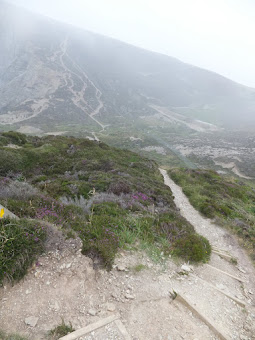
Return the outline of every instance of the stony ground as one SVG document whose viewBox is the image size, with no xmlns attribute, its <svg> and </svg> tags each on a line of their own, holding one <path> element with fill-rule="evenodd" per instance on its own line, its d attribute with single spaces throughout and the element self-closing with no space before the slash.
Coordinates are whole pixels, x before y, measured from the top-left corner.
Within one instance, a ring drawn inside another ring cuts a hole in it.
<svg viewBox="0 0 255 340">
<path fill-rule="evenodd" d="M 61 323 L 61 317 L 67 324 L 70 320 L 76 330 L 111 315 L 119 314 L 120 319 L 125 326 L 132 340 L 192 340 L 219 339 L 213 331 L 192 311 L 181 303 L 178 298 L 174 300 L 169 296 L 173 290 L 190 302 L 195 309 L 207 318 L 226 339 L 255 339 L 255 271 L 244 251 L 239 246 L 234 237 L 202 217 L 192 208 L 180 189 L 164 173 L 166 184 L 170 185 L 182 214 L 195 225 L 197 231 L 206 236 L 217 249 L 238 259 L 237 265 L 213 252 L 209 265 L 192 266 L 172 259 L 164 259 L 159 263 L 154 263 L 144 252 L 121 251 L 111 272 L 94 268 L 91 260 L 81 254 L 81 244 L 79 240 L 64 240 L 60 232 L 56 231 L 48 244 L 47 251 L 24 279 L 13 287 L 8 285 L 0 289 L 0 329 L 22 333 L 35 340 L 46 339 L 48 331 Z M 114 323 L 90 333 L 79 339 L 86 340 L 124 340 Z M 236 300 L 227 297 L 224 292 Z"/>
</svg>

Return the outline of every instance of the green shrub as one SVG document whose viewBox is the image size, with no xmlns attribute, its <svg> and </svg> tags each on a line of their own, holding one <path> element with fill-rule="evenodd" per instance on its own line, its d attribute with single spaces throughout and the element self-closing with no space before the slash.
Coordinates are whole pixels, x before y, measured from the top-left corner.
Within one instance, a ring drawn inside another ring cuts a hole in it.
<svg viewBox="0 0 255 340">
<path fill-rule="evenodd" d="M 0 276 L 0 283 L 2 283 L 5 278 L 11 280 L 20 280 L 26 273 L 28 269 L 39 254 L 43 251 L 46 234 L 44 227 L 26 220 L 19 220 L 19 221 L 7 218 L 5 218 L 0 220 L 0 269 L 1 267 Z"/>
<path fill-rule="evenodd" d="M 84 232 L 84 236 L 82 237 L 83 243 L 82 254 L 89 256 L 94 259 L 96 258 L 100 259 L 105 267 L 110 270 L 112 266 L 116 254 L 118 250 L 119 244 L 119 240 L 117 236 L 113 226 L 107 226 L 107 224 L 101 225 L 93 223 L 93 225 L 88 224 Z M 107 227 L 103 226 L 106 225 Z"/>
<path fill-rule="evenodd" d="M 98 215 L 119 216 L 121 216 L 127 214 L 127 211 L 126 211 L 120 207 L 117 203 L 111 202 L 103 202 L 105 203 L 95 204 L 93 208 L 95 214 Z"/>
<path fill-rule="evenodd" d="M 184 260 L 192 262 L 206 262 L 210 257 L 211 251 L 211 247 L 208 240 L 202 236 L 197 234 L 191 234 L 179 239 L 173 244 L 174 254 L 183 258 Z"/>
<path fill-rule="evenodd" d="M 13 144 L 22 145 L 26 143 L 26 135 L 22 134 L 18 132 L 12 131 L 8 131 L 10 132 L 3 132 L 2 135 L 3 136 L 9 139 Z"/>
<path fill-rule="evenodd" d="M 1 150 L 0 153 L 1 153 L 0 172 L 0 176 L 8 176 L 6 175 L 10 172 L 14 172 L 14 173 L 21 170 L 23 167 L 22 161 L 22 157 L 19 153 L 18 150 Z"/>
</svg>

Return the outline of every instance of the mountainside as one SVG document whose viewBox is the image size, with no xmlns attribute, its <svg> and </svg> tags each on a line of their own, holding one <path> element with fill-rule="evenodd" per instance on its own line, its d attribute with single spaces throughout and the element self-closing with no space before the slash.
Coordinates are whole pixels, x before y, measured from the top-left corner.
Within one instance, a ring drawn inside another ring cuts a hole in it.
<svg viewBox="0 0 255 340">
<path fill-rule="evenodd" d="M 248 179 L 254 179 L 255 163 L 255 90 L 236 83 L 216 74 L 184 63 L 176 59 L 129 45 L 122 42 L 66 25 L 19 8 L 0 0 L 0 131 L 14 130 L 24 133 L 42 135 L 53 134 L 57 135 L 66 134 L 104 141 L 111 145 L 136 151 L 150 157 L 161 164 L 170 166 L 183 165 L 190 167 L 208 167 L 224 173 L 230 173 Z"/>
<path fill-rule="evenodd" d="M 0 65 L 0 126 L 11 123 L 18 123 L 26 121 L 30 125 L 41 127 L 75 124 L 81 124 L 92 129 L 103 129 L 107 126 L 118 126 L 131 119 L 137 119 L 142 116 L 151 116 L 155 114 L 168 115 L 175 122 L 186 120 L 185 116 L 190 117 L 185 124 L 191 124 L 194 118 L 221 126 L 255 122 L 254 112 L 255 108 L 255 91 L 235 83 L 217 74 L 189 65 L 170 57 L 148 51 L 105 37 L 64 25 L 0 1 L 0 42 L 1 46 Z M 204 123 L 196 121 L 197 125 Z"/>
</svg>

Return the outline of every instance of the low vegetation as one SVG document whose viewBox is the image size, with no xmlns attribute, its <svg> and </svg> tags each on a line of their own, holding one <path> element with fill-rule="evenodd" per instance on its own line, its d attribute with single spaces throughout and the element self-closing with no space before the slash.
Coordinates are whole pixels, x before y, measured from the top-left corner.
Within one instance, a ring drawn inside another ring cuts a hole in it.
<svg viewBox="0 0 255 340">
<path fill-rule="evenodd" d="M 18 334 L 8 334 L 0 330 L 0 340 L 28 340 L 27 338 L 22 336 Z"/>
<path fill-rule="evenodd" d="M 27 270 L 35 260 L 38 255 L 43 251 L 43 247 L 46 236 L 46 232 L 43 226 L 27 220 L 13 220 L 8 218 L 0 219 L 0 269 L 1 267 L 0 276 L 0 285 L 5 277 L 12 281 L 21 279 L 26 274 Z"/>
<path fill-rule="evenodd" d="M 233 230 L 237 234 L 241 241 L 248 250 L 255 261 L 255 189 L 251 186 L 239 180 L 222 177 L 215 172 L 210 170 L 173 169 L 168 173 L 174 181 L 182 187 L 183 191 L 188 197 L 192 205 L 201 212 L 204 216 L 216 219 L 218 223 Z"/>
<path fill-rule="evenodd" d="M 0 232 L 4 269 L 1 278 L 20 279 L 36 256 L 42 249 L 45 233 L 38 221 L 43 220 L 58 226 L 69 237 L 80 237 L 83 243 L 82 253 L 89 256 L 110 270 L 119 248 L 134 248 L 141 247 L 149 251 L 156 259 L 162 254 L 175 254 L 189 261 L 206 261 L 210 254 L 210 245 L 196 234 L 193 227 L 180 215 L 174 203 L 170 189 L 165 185 L 156 163 L 129 151 L 112 148 L 103 143 L 69 137 L 30 137 L 13 132 L 2 134 L 0 138 L 2 145 L 0 151 L 5 161 L 0 163 L 0 202 L 21 219 L 17 222 L 6 219 L 0 220 L 2 228 Z M 8 147 L 16 143 L 20 144 L 20 148 Z M 7 261 L 10 250 L 14 255 Z M 33 222 L 27 221 L 32 218 Z"/>
<path fill-rule="evenodd" d="M 71 323 L 67 324 L 65 323 L 63 319 L 62 320 L 61 324 L 60 324 L 53 329 L 49 332 L 49 336 L 51 340 L 59 339 L 59 338 L 64 336 L 76 330 L 73 328 Z"/>
</svg>

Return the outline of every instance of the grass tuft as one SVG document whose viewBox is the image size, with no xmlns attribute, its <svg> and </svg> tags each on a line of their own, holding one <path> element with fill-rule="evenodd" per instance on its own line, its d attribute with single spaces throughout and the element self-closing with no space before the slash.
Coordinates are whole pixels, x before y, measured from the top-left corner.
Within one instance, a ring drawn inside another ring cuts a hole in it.
<svg viewBox="0 0 255 340">
<path fill-rule="evenodd" d="M 46 238 L 46 232 L 44 227 L 33 222 L 25 220 L 13 220 L 8 218 L 0 219 L 0 269 L 1 267 L 0 276 L 0 284 L 3 283 L 4 278 L 8 279 L 11 281 L 17 281 L 23 278 L 29 268 L 36 259 L 39 254 L 44 250 L 44 242 Z"/>
<path fill-rule="evenodd" d="M 75 330 L 72 326 L 71 322 L 70 321 L 69 325 L 65 323 L 63 319 L 62 320 L 61 324 L 57 326 L 49 332 L 49 334 L 52 340 L 59 339 L 59 338 L 64 336 L 70 333 L 75 331 Z"/>
</svg>

